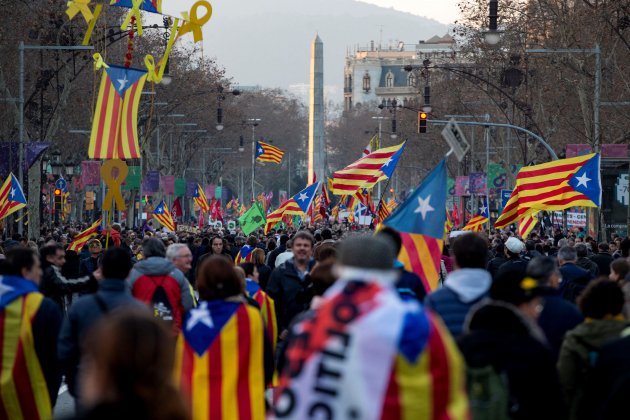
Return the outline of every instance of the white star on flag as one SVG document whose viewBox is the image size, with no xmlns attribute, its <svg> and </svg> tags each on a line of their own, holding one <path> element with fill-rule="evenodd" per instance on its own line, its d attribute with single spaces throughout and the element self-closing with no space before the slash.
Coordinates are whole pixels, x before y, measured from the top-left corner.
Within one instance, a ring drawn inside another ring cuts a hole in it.
<svg viewBox="0 0 630 420">
<path fill-rule="evenodd" d="M 14 198 L 15 194 L 15 188 L 12 188 L 10 192 L 11 198 L 12 199 Z"/>
<path fill-rule="evenodd" d="M 259 153 L 263 153 L 264 151 L 260 146 L 258 150 Z"/>
<path fill-rule="evenodd" d="M 479 212 L 483 214 L 486 213 L 487 209 L 487 207 L 485 206 L 483 206 L 478 209 L 481 211 Z"/>
<path fill-rule="evenodd" d="M 426 199 L 421 198 L 423 197 L 418 197 L 418 201 L 419 205 L 414 212 L 415 213 L 420 213 L 422 216 L 423 222 L 426 218 L 427 213 L 436 210 L 430 205 L 430 201 L 431 195 L 429 194 Z"/>
<path fill-rule="evenodd" d="M 118 83 L 120 84 L 119 89 L 120 90 L 126 89 L 125 88 L 128 81 L 127 77 L 126 72 L 123 79 L 117 79 Z"/>
<path fill-rule="evenodd" d="M 0 298 L 6 294 L 14 290 L 14 288 L 7 285 L 3 282 L 3 278 L 4 277 L 0 276 Z"/>
<path fill-rule="evenodd" d="M 577 187 L 581 186 L 582 185 L 586 188 L 588 188 L 587 182 L 588 183 L 591 179 L 587 177 L 586 173 L 587 172 L 583 173 L 581 177 L 577 177 L 578 182 Z"/>
<path fill-rule="evenodd" d="M 202 302 L 199 307 L 191 310 L 190 313 L 190 317 L 187 321 L 186 328 L 189 331 L 193 329 L 199 322 L 205 325 L 209 328 L 213 328 L 214 326 L 210 313 L 207 308 L 207 302 Z"/>
<path fill-rule="evenodd" d="M 300 200 L 303 202 L 308 199 L 308 195 L 305 193 L 301 193 L 298 198 Z"/>
</svg>

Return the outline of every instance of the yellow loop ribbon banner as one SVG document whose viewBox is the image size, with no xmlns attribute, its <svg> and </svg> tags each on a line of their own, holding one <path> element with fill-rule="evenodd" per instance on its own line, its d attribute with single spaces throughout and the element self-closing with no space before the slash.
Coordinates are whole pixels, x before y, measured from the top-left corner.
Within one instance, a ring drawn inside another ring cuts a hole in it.
<svg viewBox="0 0 630 420">
<path fill-rule="evenodd" d="M 178 36 L 181 36 L 189 32 L 193 33 L 195 43 L 203 40 L 202 27 L 204 25 L 209 21 L 212 15 L 212 6 L 207 0 L 200 0 L 193 4 L 189 13 L 184 11 L 182 15 L 187 22 L 180 29 Z M 202 7 L 206 9 L 206 13 L 200 19 L 197 14 L 199 7 Z"/>
<path fill-rule="evenodd" d="M 130 11 L 127 15 L 121 26 L 121 30 L 125 30 L 129 25 L 131 21 L 131 18 L 135 16 L 136 20 L 137 30 L 138 36 L 142 36 L 143 32 L 141 16 L 140 8 L 143 4 L 143 0 L 132 0 L 132 6 Z"/>
<path fill-rule="evenodd" d="M 108 191 L 102 204 L 102 209 L 104 210 L 111 211 L 113 202 L 115 201 L 117 210 L 125 210 L 126 208 L 124 200 L 121 191 L 121 186 L 128 174 L 129 170 L 127 165 L 124 161 L 117 159 L 112 159 L 104 162 L 100 170 L 103 181 L 108 186 Z M 113 172 L 115 168 L 117 170 L 115 174 Z"/>
<path fill-rule="evenodd" d="M 94 70 L 96 71 L 100 69 L 101 68 L 109 68 L 109 67 L 105 62 L 100 53 L 95 53 L 94 55 L 93 53 L 94 65 Z"/>
<path fill-rule="evenodd" d="M 71 21 L 78 13 L 81 13 L 87 24 L 92 20 L 94 16 L 89 8 L 90 0 L 71 0 L 67 2 L 67 8 L 66 13 Z"/>
<path fill-rule="evenodd" d="M 176 38 L 175 34 L 177 33 L 178 27 L 180 22 L 179 19 L 175 19 L 171 30 L 171 34 L 163 56 L 158 64 L 158 68 L 156 70 L 155 59 L 151 54 L 145 56 L 144 62 L 148 72 L 147 81 L 158 84 L 162 81 L 166 65 Z"/>
<path fill-rule="evenodd" d="M 89 22 L 82 44 L 83 46 L 87 46 L 88 45 L 90 40 L 97 21 L 102 11 L 103 5 L 101 4 L 97 4 L 94 11 L 93 16 L 93 17 Z"/>
</svg>

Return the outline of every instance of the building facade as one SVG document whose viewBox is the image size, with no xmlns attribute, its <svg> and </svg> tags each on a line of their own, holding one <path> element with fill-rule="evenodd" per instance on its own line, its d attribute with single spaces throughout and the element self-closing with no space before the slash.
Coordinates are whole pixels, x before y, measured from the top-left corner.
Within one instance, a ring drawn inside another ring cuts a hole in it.
<svg viewBox="0 0 630 420">
<path fill-rule="evenodd" d="M 348 51 L 346 58 L 344 72 L 344 108 L 346 112 L 356 106 L 370 102 L 387 104 L 395 100 L 400 104 L 406 104 L 417 99 L 421 94 L 425 81 L 420 71 L 405 71 L 403 67 L 410 65 L 415 68 L 421 68 L 426 59 L 433 65 L 452 63 L 457 60 L 456 44 L 451 36 L 447 34 L 443 37 L 435 36 L 425 41 L 420 41 L 416 44 L 407 44 L 400 42 L 395 46 L 384 48 L 375 45 L 373 40 L 368 47 L 356 47 L 354 52 Z"/>
</svg>

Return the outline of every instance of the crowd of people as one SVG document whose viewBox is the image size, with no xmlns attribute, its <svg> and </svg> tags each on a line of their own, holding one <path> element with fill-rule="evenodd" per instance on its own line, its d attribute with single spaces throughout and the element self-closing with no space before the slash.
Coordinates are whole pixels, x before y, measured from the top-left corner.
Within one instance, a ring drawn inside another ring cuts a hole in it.
<svg viewBox="0 0 630 420">
<path fill-rule="evenodd" d="M 0 354 L 0 419 L 51 419 L 61 383 L 66 383 L 79 419 L 217 419 L 221 418 L 368 419 L 613 419 L 625 417 L 624 397 L 630 389 L 630 282 L 630 238 L 614 237 L 611 241 L 598 243 L 590 237 L 557 231 L 552 235 L 533 234 L 525 242 L 510 232 L 463 233 L 444 242 L 437 289 L 428 291 L 427 282 L 396 260 L 402 244 L 399 234 L 390 228 L 356 232 L 328 226 L 306 227 L 245 235 L 214 228 L 201 232 L 141 232 L 115 225 L 87 242 L 79 254 L 67 249 L 76 231 L 68 228 L 48 231 L 36 242 L 16 235 L 0 242 Z"/>
</svg>

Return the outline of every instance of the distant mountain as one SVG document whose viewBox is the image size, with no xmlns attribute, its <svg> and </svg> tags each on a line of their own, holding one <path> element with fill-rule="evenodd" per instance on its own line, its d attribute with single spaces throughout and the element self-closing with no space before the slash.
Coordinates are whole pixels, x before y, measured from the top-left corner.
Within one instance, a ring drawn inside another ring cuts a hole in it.
<svg viewBox="0 0 630 420">
<path fill-rule="evenodd" d="M 342 90 L 344 60 L 347 48 L 359 44 L 366 47 L 372 39 L 378 43 L 382 29 L 383 46 L 399 42 L 414 43 L 438 35 L 443 36 L 447 31 L 447 26 L 431 19 L 351 0 L 213 0 L 213 17 L 204 29 L 204 54 L 216 57 L 238 84 L 286 88 L 290 86 L 309 83 L 310 44 L 318 33 L 324 44 L 324 77 L 326 86 L 333 91 Z"/>
</svg>

